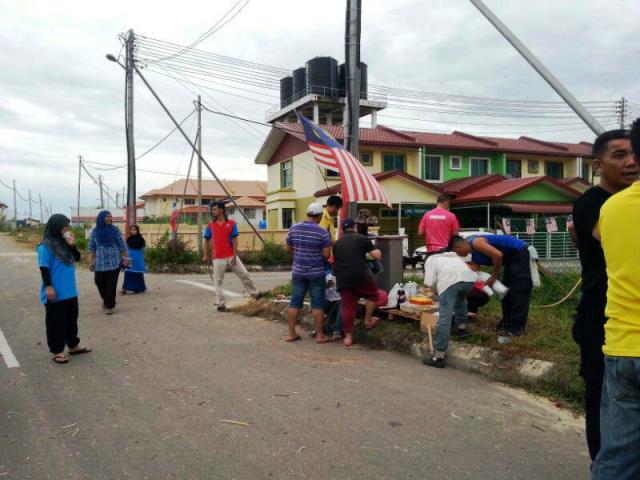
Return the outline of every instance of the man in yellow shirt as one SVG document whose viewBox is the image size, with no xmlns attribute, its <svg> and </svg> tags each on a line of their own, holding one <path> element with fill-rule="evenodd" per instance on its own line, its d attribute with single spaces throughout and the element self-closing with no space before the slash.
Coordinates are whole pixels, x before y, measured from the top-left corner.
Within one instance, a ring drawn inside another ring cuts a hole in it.
<svg viewBox="0 0 640 480">
<path fill-rule="evenodd" d="M 612 196 L 601 208 L 599 226 L 593 236 L 600 237 L 607 267 L 608 283 L 607 297 L 604 352 L 605 356 L 605 376 L 601 406 L 601 447 L 593 467 L 593 480 L 631 480 L 640 478 L 640 249 L 633 245 L 640 236 L 640 181 L 636 181 L 628 188 Z M 635 121 L 631 131 L 631 148 L 635 152 L 636 162 L 640 159 L 640 119 Z"/>
<path fill-rule="evenodd" d="M 336 239 L 335 217 L 337 216 L 340 209 L 343 205 L 343 201 L 341 197 L 333 195 L 328 198 L 324 209 L 322 218 L 319 224 L 319 226 L 328 231 L 330 236 L 332 245 L 336 244 L 337 238 Z"/>
</svg>

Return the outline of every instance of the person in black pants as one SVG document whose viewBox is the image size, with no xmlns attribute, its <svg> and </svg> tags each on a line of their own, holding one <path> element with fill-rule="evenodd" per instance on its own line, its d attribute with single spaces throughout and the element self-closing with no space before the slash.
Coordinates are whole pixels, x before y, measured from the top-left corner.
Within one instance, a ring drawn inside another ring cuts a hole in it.
<svg viewBox="0 0 640 480">
<path fill-rule="evenodd" d="M 604 358 L 602 350 L 605 336 L 604 325 L 606 321 L 605 312 L 607 288 L 607 278 L 604 254 L 599 241 L 594 238 L 593 232 L 599 220 L 600 209 L 609 197 L 631 185 L 638 178 L 638 168 L 633 159 L 628 130 L 611 130 L 600 135 L 593 144 L 594 167 L 600 170 L 600 184 L 591 188 L 575 201 L 573 209 L 573 234 L 578 248 L 582 271 L 581 298 L 577 308 L 573 330 L 573 337 L 580 347 L 580 372 L 585 384 L 585 411 L 587 444 L 591 459 L 594 461 L 600 448 L 600 403 L 603 385 L 604 369 Z"/>
<path fill-rule="evenodd" d="M 47 223 L 43 240 L 37 247 L 38 263 L 42 278 L 40 296 L 46 312 L 45 320 L 47 341 L 50 351 L 53 355 L 53 361 L 60 364 L 67 363 L 68 359 L 64 352 L 66 345 L 70 355 L 91 352 L 88 348 L 81 346 L 78 336 L 78 295 L 75 274 L 75 262 L 80 259 L 80 253 L 75 246 L 75 237 L 69 229 L 69 219 L 62 214 L 53 214 Z"/>
<path fill-rule="evenodd" d="M 502 319 L 497 327 L 499 335 L 498 339 L 499 343 L 508 343 L 512 337 L 522 335 L 525 331 L 527 322 L 530 299 L 533 287 L 528 246 L 525 242 L 509 235 L 498 235 L 489 234 L 478 236 L 471 236 L 466 239 L 458 236 L 451 237 L 450 249 L 462 257 L 472 254 L 472 264 L 492 267 L 492 274 L 485 284 L 492 286 L 497 279 L 504 265 L 503 284 L 509 288 L 509 293 L 502 299 Z"/>
</svg>

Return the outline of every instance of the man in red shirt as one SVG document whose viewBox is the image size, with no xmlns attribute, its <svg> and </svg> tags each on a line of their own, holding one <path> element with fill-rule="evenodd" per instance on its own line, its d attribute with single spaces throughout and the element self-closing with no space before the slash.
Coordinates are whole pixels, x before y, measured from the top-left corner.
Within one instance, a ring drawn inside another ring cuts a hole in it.
<svg viewBox="0 0 640 480">
<path fill-rule="evenodd" d="M 217 310 L 222 312 L 226 311 L 224 290 L 222 284 L 227 266 L 237 275 L 244 287 L 252 297 L 257 298 L 258 294 L 255 284 L 237 254 L 237 238 L 239 233 L 237 225 L 234 221 L 227 218 L 224 202 L 217 202 L 211 205 L 211 214 L 213 221 L 209 222 L 204 233 L 205 244 L 203 261 L 208 262 L 211 254 L 213 261 L 214 282 L 216 290 Z"/>
<path fill-rule="evenodd" d="M 455 214 L 449 212 L 451 197 L 442 193 L 437 199 L 437 207 L 425 213 L 420 222 L 418 230 L 418 235 L 425 235 L 426 239 L 427 257 L 433 254 L 445 252 L 452 236 L 458 235 L 460 227 Z"/>
</svg>

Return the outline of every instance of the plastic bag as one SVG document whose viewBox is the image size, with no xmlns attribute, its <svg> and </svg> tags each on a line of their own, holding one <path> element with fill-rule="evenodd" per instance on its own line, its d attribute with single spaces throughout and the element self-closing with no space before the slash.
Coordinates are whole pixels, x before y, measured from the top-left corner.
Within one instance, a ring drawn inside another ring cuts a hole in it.
<svg viewBox="0 0 640 480">
<path fill-rule="evenodd" d="M 400 288 L 400 284 L 396 283 L 389 292 L 388 297 L 387 307 L 393 307 L 397 306 L 398 300 L 398 291 Z"/>
</svg>

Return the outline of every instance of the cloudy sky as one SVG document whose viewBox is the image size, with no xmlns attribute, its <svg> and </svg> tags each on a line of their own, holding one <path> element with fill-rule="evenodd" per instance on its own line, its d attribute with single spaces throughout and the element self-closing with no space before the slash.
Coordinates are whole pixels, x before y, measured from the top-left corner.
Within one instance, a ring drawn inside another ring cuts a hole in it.
<svg viewBox="0 0 640 480">
<path fill-rule="evenodd" d="M 116 165 L 126 162 L 123 115 L 123 70 L 104 59 L 106 53 L 120 51 L 118 34 L 132 27 L 136 33 L 186 46 L 208 29 L 234 4 L 236 0 L 163 2 L 139 1 L 0 1 L 0 180 L 9 184 L 14 178 L 23 196 L 30 190 L 58 211 L 68 214 L 76 199 L 78 154 L 93 162 Z M 369 82 L 381 85 L 440 93 L 524 100 L 555 101 L 559 99 L 467 0 L 363 0 L 362 60 L 369 64 Z M 570 1 L 544 0 L 485 0 L 489 7 L 504 21 L 580 100 L 615 100 L 623 96 L 640 103 L 640 45 L 637 40 L 640 24 L 636 2 L 629 0 L 592 0 Z M 344 54 L 344 0 L 305 2 L 286 0 L 252 0 L 235 19 L 197 48 L 278 67 L 294 68 L 315 55 L 331 55 L 342 61 Z M 455 129 L 481 134 L 528 135 L 550 140 L 591 141 L 594 136 L 575 118 L 560 126 L 545 126 L 548 120 L 456 116 L 389 109 L 379 123 L 419 130 L 448 131 Z M 204 154 L 221 178 L 266 179 L 266 167 L 253 165 L 253 159 L 268 129 L 257 126 L 242 128 L 227 119 L 205 113 L 203 143 Z M 190 153 L 185 142 L 176 133 L 152 153 L 139 160 L 138 168 L 162 173 L 138 172 L 138 194 L 167 184 L 186 173 Z M 135 84 L 135 138 L 138 155 L 170 132 L 173 126 L 139 80 Z M 258 102 L 209 90 L 209 100 L 241 116 L 262 121 L 270 103 L 276 104 L 278 91 L 247 93 Z M 147 77 L 180 120 L 193 109 L 194 94 L 176 82 L 150 72 Z M 95 164 L 90 167 L 93 174 L 102 173 L 106 184 L 115 192 L 126 184 L 125 169 L 98 171 Z M 82 206 L 96 206 L 99 189 L 85 178 L 82 185 Z M 11 191 L 0 185 L 0 201 L 12 205 Z M 19 200 L 19 215 L 28 212 L 27 204 Z M 188 119 L 185 128 L 192 136 L 195 126 Z"/>
</svg>

